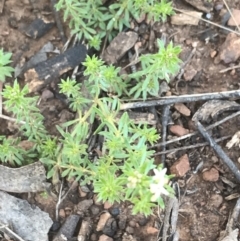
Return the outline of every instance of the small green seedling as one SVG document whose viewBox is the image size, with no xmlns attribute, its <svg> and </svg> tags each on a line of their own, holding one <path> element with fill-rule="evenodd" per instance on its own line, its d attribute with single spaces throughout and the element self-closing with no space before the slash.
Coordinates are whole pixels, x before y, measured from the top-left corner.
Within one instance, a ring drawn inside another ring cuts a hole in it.
<svg viewBox="0 0 240 241">
<path fill-rule="evenodd" d="M 170 76 L 176 74 L 179 70 L 181 61 L 178 56 L 182 49 L 178 46 L 174 47 L 171 41 L 167 47 L 164 46 L 164 42 L 158 39 L 157 41 L 159 49 L 157 53 L 153 54 L 147 54 L 140 57 L 141 66 L 141 70 L 136 72 L 129 75 L 130 78 L 137 80 L 137 84 L 128 91 L 130 96 L 134 95 L 134 98 L 138 98 L 141 94 L 144 100 L 146 100 L 148 94 L 158 97 L 159 93 L 159 85 L 160 87 L 159 80 L 165 80 L 169 83 Z"/>
<path fill-rule="evenodd" d="M 11 58 L 12 54 L 10 53 L 6 53 L 2 50 L 4 49 L 0 49 L 0 82 L 5 82 L 6 77 L 11 77 L 14 70 L 12 67 L 8 66 L 12 61 L 11 62 Z"/>
</svg>

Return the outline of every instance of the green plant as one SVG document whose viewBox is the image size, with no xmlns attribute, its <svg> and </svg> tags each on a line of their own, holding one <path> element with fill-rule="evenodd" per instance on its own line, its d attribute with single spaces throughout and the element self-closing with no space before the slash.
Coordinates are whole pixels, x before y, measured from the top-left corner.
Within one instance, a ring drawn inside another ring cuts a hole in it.
<svg viewBox="0 0 240 241">
<path fill-rule="evenodd" d="M 15 139 L 0 137 L 0 161 L 9 163 L 13 165 L 21 165 L 28 161 L 39 159 L 45 164 L 48 170 L 47 178 L 52 178 L 52 183 L 57 183 L 60 177 L 73 177 L 82 184 L 92 183 L 94 190 L 98 195 L 99 200 L 112 202 L 130 201 L 133 205 L 133 213 L 141 213 L 148 215 L 152 213 L 152 208 L 159 205 L 164 209 L 163 195 L 173 195 L 173 190 L 168 183 L 171 176 L 166 174 L 166 169 L 154 163 L 153 150 L 148 150 L 148 145 L 156 143 L 159 137 L 156 129 L 144 124 L 135 125 L 130 119 L 127 113 L 120 113 L 120 98 L 134 94 L 135 99 L 142 95 L 145 100 L 149 94 L 158 96 L 159 80 L 164 79 L 169 80 L 169 76 L 179 70 L 179 61 L 178 56 L 181 47 L 174 47 L 171 42 L 166 48 L 163 42 L 158 39 L 159 51 L 155 54 L 144 55 L 140 57 L 142 69 L 132 74 L 128 78 L 120 75 L 120 69 L 112 65 L 108 66 L 100 59 L 94 55 L 92 57 L 88 56 L 83 64 L 85 66 L 84 75 L 88 77 L 88 81 L 84 83 L 89 93 L 87 99 L 81 92 L 82 85 L 68 78 L 59 84 L 60 92 L 65 94 L 70 102 L 70 108 L 78 114 L 76 119 L 67 122 L 57 127 L 61 137 L 50 136 L 44 126 L 44 118 L 37 107 L 37 98 L 29 96 L 27 85 L 21 89 L 16 79 L 12 86 L 6 85 L 2 95 L 5 99 L 4 104 L 6 109 L 13 114 L 19 127 L 19 138 Z M 107 35 L 111 36 L 112 30 L 122 31 L 123 27 L 128 25 L 131 17 L 139 18 L 141 14 L 147 14 L 149 18 L 166 20 L 166 16 L 173 13 L 170 2 L 162 1 L 136 0 L 132 1 L 122 0 L 117 1 L 107 8 L 102 5 L 102 0 L 60 0 L 56 6 L 58 10 L 64 9 L 64 20 L 70 19 L 70 26 L 74 34 L 78 34 L 79 38 L 87 39 L 91 45 L 98 49 L 102 38 Z M 91 132 L 102 137 L 103 142 L 96 158 L 89 158 L 87 141 Z M 28 151 L 24 151 L 20 148 L 19 144 L 22 139 L 27 139 L 35 144 L 33 148 Z M 10 69 L 6 68 L 11 55 L 8 54 L 3 63 L 5 69 L 4 76 L 8 76 Z M 97 125 L 96 130 L 92 128 Z"/>
<path fill-rule="evenodd" d="M 24 157 L 28 156 L 27 155 L 27 154 L 20 146 L 19 148 L 20 139 L 18 138 L 8 138 L 8 139 L 4 136 L 0 136 L 0 143 L 1 141 L 0 148 L 0 161 L 4 163 L 8 163 L 12 166 L 18 165 L 22 165 L 24 162 Z"/>
<path fill-rule="evenodd" d="M 62 146 L 61 150 L 55 159 L 43 158 L 40 160 L 49 167 L 48 177 L 58 176 L 58 172 L 63 176 L 76 177 L 76 180 L 81 180 L 81 184 L 88 183 L 92 183 L 99 200 L 113 202 L 118 202 L 128 200 L 134 204 L 133 213 L 141 212 L 147 215 L 151 214 L 153 207 L 157 204 L 164 208 L 164 203 L 161 194 L 171 195 L 174 191 L 168 186 L 167 181 L 170 177 L 166 174 L 166 170 L 159 166 L 155 165 L 152 155 L 155 152 L 147 150 L 147 144 L 156 142 L 159 136 L 154 128 L 149 128 L 145 125 L 134 125 L 129 118 L 127 112 L 123 114 L 120 119 L 117 119 L 119 108 L 119 101 L 117 97 L 111 98 L 107 97 L 101 98 L 96 97 L 87 111 L 84 115 L 78 108 L 79 118 L 64 124 L 63 128 L 73 127 L 71 134 L 58 126 L 58 129 L 62 136 L 61 142 Z M 99 120 L 100 124 L 95 133 L 104 136 L 104 141 L 100 156 L 95 162 L 89 159 L 85 142 L 89 132 L 89 126 L 94 118 L 87 119 L 92 113 Z M 62 80 L 60 86 L 71 85 L 68 89 L 68 95 L 70 89 L 74 91 L 75 81 L 66 81 Z M 151 176 L 151 172 L 155 172 L 155 176 Z"/>
<path fill-rule="evenodd" d="M 28 90 L 26 86 L 21 90 L 15 79 L 13 86 L 6 86 L 3 93 L 6 108 L 16 116 L 18 123 L 26 123 L 20 125 L 21 133 L 36 144 L 34 150 L 35 156 L 32 155 L 32 161 L 36 155 L 42 159 L 40 159 L 48 168 L 48 178 L 52 177 L 54 182 L 58 179 L 58 175 L 71 177 L 75 177 L 83 183 L 93 183 L 94 190 L 98 195 L 99 200 L 114 202 L 128 200 L 134 204 L 133 213 L 141 212 L 147 215 L 151 214 L 152 208 L 157 205 L 164 206 L 161 194 L 173 194 L 172 189 L 168 186 L 167 181 L 170 177 L 166 175 L 166 170 L 160 166 L 156 166 L 152 157 L 153 151 L 146 150 L 148 143 L 155 143 L 158 139 L 158 135 L 154 128 L 149 128 L 145 125 L 134 125 L 129 118 L 127 113 L 124 113 L 118 121 L 117 117 L 119 110 L 119 99 L 116 97 L 111 98 L 107 97 L 99 98 L 95 92 L 95 97 L 92 101 L 81 97 L 83 103 L 91 104 L 87 112 L 81 113 L 82 105 L 71 105 L 79 112 L 79 117 L 75 120 L 65 123 L 62 128 L 58 126 L 58 129 L 62 137 L 58 142 L 56 138 L 48 136 L 43 124 L 43 118 L 36 106 L 36 98 L 27 96 Z M 102 149 L 102 154 L 95 162 L 88 157 L 86 141 L 90 130 L 89 125 L 97 118 L 100 124 L 95 133 L 104 136 L 104 141 Z M 19 148 L 13 148 L 18 146 L 19 140 L 12 147 L 12 141 L 5 138 L 1 138 L 3 143 L 0 147 L 1 154 L 0 160 L 4 162 L 14 162 L 20 165 L 22 164 L 26 153 Z M 67 79 L 65 82 L 63 79 L 60 85 L 61 91 L 66 93 L 73 101 L 78 91 L 79 85 L 74 81 Z M 68 132 L 69 127 L 72 127 L 72 132 Z M 153 170 L 155 176 L 150 175 Z"/>
<path fill-rule="evenodd" d="M 15 70 L 11 67 L 7 65 L 13 61 L 10 60 L 12 55 L 11 53 L 4 53 L 2 48 L 1 50 L 0 48 L 0 82 L 5 82 L 5 78 L 7 77 L 11 77 L 11 73 Z"/>
<path fill-rule="evenodd" d="M 2 95 L 5 99 L 4 103 L 3 103 L 7 111 L 11 112 L 16 119 L 16 123 L 19 128 L 21 138 L 12 138 L 6 139 L 6 137 L 1 137 L 0 152 L 0 160 L 3 162 L 7 162 L 13 165 L 22 165 L 34 161 L 34 158 L 39 157 L 53 157 L 55 154 L 55 150 L 57 147 L 57 141 L 55 137 L 49 136 L 45 128 L 44 123 L 44 118 L 37 107 L 37 97 L 32 97 L 28 96 L 29 91 L 27 86 L 21 89 L 16 79 L 12 86 L 6 85 L 3 91 Z M 34 144 L 34 147 L 28 151 L 24 151 L 19 145 L 22 139 L 26 139 Z"/>
<path fill-rule="evenodd" d="M 120 72 L 120 68 L 116 68 L 112 65 L 108 66 L 104 65 L 104 62 L 100 59 L 95 56 L 89 57 L 91 56 L 87 56 L 85 61 L 83 64 L 86 68 L 85 72 L 84 70 L 84 75 L 88 77 L 88 81 L 90 85 L 89 92 L 95 96 L 99 95 L 101 90 L 102 90 L 110 94 L 116 94 L 121 97 L 123 93 L 127 93 L 127 83 L 121 77 L 119 73 Z"/>
<path fill-rule="evenodd" d="M 159 79 L 168 81 L 170 80 L 170 76 L 178 72 L 180 67 L 179 63 L 182 61 L 178 57 L 178 56 L 182 49 L 178 46 L 174 47 L 171 41 L 167 47 L 164 46 L 164 42 L 158 39 L 157 41 L 159 49 L 157 53 L 153 54 L 148 54 L 140 56 L 141 70 L 136 72 L 129 75 L 129 79 L 130 78 L 137 80 L 137 84 L 129 90 L 129 94 L 132 95 L 134 94 L 134 98 L 138 98 L 141 94 L 145 100 L 148 94 L 155 96 L 158 96 L 159 90 Z"/>
<path fill-rule="evenodd" d="M 161 165 L 154 165 L 153 151 L 149 151 L 147 147 L 157 141 L 159 137 L 155 129 L 144 125 L 135 125 L 129 118 L 126 112 L 119 118 L 120 97 L 126 92 L 128 85 L 119 74 L 119 69 L 112 66 L 107 66 L 95 56 L 91 58 L 88 56 L 83 64 L 86 68 L 84 72 L 84 76 L 89 76 L 88 88 L 92 98 L 88 99 L 81 95 L 81 85 L 74 80 L 69 79 L 60 81 L 60 92 L 65 93 L 71 102 L 70 107 L 79 114 L 77 119 L 67 122 L 57 128 L 62 137 L 58 140 L 48 135 L 43 123 L 43 117 L 36 106 L 37 98 L 28 96 L 28 89 L 26 85 L 22 90 L 15 79 L 13 86 L 7 85 L 3 91 L 4 103 L 7 110 L 13 113 L 16 118 L 21 134 L 36 144 L 28 154 L 33 159 L 37 157 L 48 167 L 48 178 L 53 178 L 53 183 L 57 182 L 60 174 L 63 177 L 74 177 L 82 183 L 92 183 L 95 191 L 98 195 L 99 200 L 112 202 L 128 200 L 134 204 L 133 213 L 143 213 L 147 215 L 151 214 L 153 206 L 160 205 L 163 209 L 164 203 L 161 194 L 170 195 L 174 192 L 168 184 L 170 176 L 166 175 L 166 169 L 162 169 Z M 101 156 L 96 160 L 89 159 L 86 141 L 90 131 L 90 125 L 96 121 L 100 123 L 94 133 L 103 136 L 104 142 L 101 151 Z M 11 144 L 8 139 L 2 138 L 3 143 L 0 147 L 1 152 L 0 160 L 14 162 L 21 166 L 26 154 L 18 149 L 12 148 Z M 106 92 L 112 97 L 99 97 L 102 91 Z M 155 175 L 151 175 L 152 171 Z"/>
<path fill-rule="evenodd" d="M 36 106 L 37 100 L 38 97 L 26 97 L 29 92 L 27 85 L 21 90 L 17 80 L 15 80 L 13 86 L 6 85 L 2 95 L 5 99 L 4 104 L 8 111 L 13 113 L 19 123 L 24 122 L 25 124 L 20 125 L 20 129 L 29 140 L 40 140 L 45 138 L 47 132 L 44 126 L 43 121 L 44 117 L 40 114 L 39 110 Z"/>
<path fill-rule="evenodd" d="M 180 45 L 174 47 L 171 41 L 168 46 L 165 47 L 163 41 L 158 39 L 157 41 L 159 49 L 157 53 L 153 54 L 147 54 L 140 56 L 141 70 L 135 72 L 129 75 L 127 81 L 125 77 L 120 75 L 120 68 L 116 68 L 112 65 L 108 66 L 104 65 L 103 61 L 95 56 L 91 57 L 87 56 L 86 60 L 83 64 L 86 68 L 84 75 L 88 76 L 88 80 L 91 85 L 90 86 L 89 91 L 94 95 L 98 96 L 101 90 L 103 90 L 109 94 L 113 94 L 121 97 L 125 93 L 127 93 L 135 98 L 142 96 L 145 101 L 148 95 L 158 96 L 159 90 L 159 81 L 164 80 L 169 81 L 171 75 L 173 75 L 179 71 L 180 65 L 178 64 L 182 61 L 177 57 L 181 51 Z M 131 78 L 133 80 L 134 86 L 130 83 Z"/>
<path fill-rule="evenodd" d="M 168 15 L 172 15 L 174 13 L 170 2 L 163 0 L 159 2 L 158 0 L 136 0 L 132 1 L 126 0 L 122 0 L 116 1 L 107 7 L 104 6 L 102 0 L 59 0 L 56 6 L 56 10 L 63 10 L 64 14 L 63 15 L 64 21 L 69 20 L 69 24 L 72 34 L 76 34 L 78 38 L 87 40 L 91 47 L 95 47 L 99 51 L 102 38 L 108 35 L 109 39 L 114 38 L 114 30 L 121 32 L 124 27 L 130 27 L 130 18 L 133 17 L 137 20 L 143 14 L 147 15 L 149 19 L 153 18 L 155 22 L 161 19 L 165 21 Z"/>
</svg>

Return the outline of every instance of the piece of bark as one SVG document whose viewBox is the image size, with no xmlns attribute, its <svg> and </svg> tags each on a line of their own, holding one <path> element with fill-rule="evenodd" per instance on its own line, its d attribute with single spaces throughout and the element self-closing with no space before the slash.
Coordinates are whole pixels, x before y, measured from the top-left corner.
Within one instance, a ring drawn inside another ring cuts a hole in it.
<svg viewBox="0 0 240 241">
<path fill-rule="evenodd" d="M 49 188 L 51 184 L 46 182 L 46 172 L 44 166 L 39 162 L 37 162 L 32 164 L 18 168 L 11 168 L 4 166 L 0 165 L 0 190 L 2 190 L 8 192 L 18 193 L 33 192 L 37 192 L 44 191 Z"/>
<path fill-rule="evenodd" d="M 42 62 L 38 64 L 34 67 L 26 71 L 24 75 L 25 79 L 26 80 L 24 81 L 28 83 L 29 91 L 32 92 L 37 91 L 39 90 L 48 84 L 53 80 L 59 77 L 63 74 L 77 66 L 85 59 L 87 51 L 85 46 L 83 45 L 78 45 L 76 46 L 71 48 L 67 50 L 63 53 L 49 59 L 49 60 Z"/>
<path fill-rule="evenodd" d="M 171 24 L 176 25 L 193 25 L 197 26 L 199 22 L 201 17 L 202 17 L 202 13 L 201 12 L 191 11 L 183 11 L 187 13 L 186 14 L 180 13 L 178 14 L 174 14 L 172 17 L 171 15 Z"/>
<path fill-rule="evenodd" d="M 220 100 L 210 100 L 205 103 L 197 110 L 192 118 L 193 121 L 197 121 L 196 120 L 207 122 L 205 121 L 210 121 L 211 119 L 216 120 L 219 115 L 224 112 L 229 111 L 235 111 L 240 110 L 240 105 L 235 102 L 236 101 Z"/>
<path fill-rule="evenodd" d="M 80 217 L 79 215 L 70 215 L 62 226 L 58 232 L 56 236 L 53 240 L 54 241 L 65 241 L 71 239 L 73 236 L 76 228 L 79 221 Z"/>
<path fill-rule="evenodd" d="M 48 53 L 55 53 L 53 44 L 50 42 L 48 42 L 34 55 L 33 55 L 22 67 L 20 63 L 18 63 L 15 69 L 14 77 L 16 78 L 17 77 L 23 78 L 23 74 L 29 69 L 32 68 L 38 64 L 42 62 L 47 61 L 48 57 L 47 58 Z"/>
<path fill-rule="evenodd" d="M 138 34 L 134 32 L 130 31 L 128 32 L 122 32 L 117 35 L 112 41 L 108 47 L 107 47 L 102 56 L 103 60 L 109 64 L 113 64 L 117 62 L 127 51 L 133 47 L 136 42 L 138 38 Z"/>
<path fill-rule="evenodd" d="M 31 38 L 36 39 L 40 38 L 46 34 L 54 25 L 54 21 L 52 20 L 48 20 L 47 18 L 43 17 L 42 17 L 34 20 L 24 31 L 27 36 Z"/>
</svg>

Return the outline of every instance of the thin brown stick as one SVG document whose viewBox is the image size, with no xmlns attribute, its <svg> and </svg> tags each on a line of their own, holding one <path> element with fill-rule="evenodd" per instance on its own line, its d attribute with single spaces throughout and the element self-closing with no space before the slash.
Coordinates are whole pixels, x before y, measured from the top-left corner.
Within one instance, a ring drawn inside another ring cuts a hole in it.
<svg viewBox="0 0 240 241">
<path fill-rule="evenodd" d="M 162 142 L 149 147 L 150 148 L 158 147 L 161 146 L 170 144 L 178 141 L 183 140 L 187 138 L 189 138 L 199 133 L 196 131 L 194 132 L 193 132 L 189 134 L 176 138 L 175 138 L 164 143 L 162 143 Z M 221 120 L 216 122 L 215 123 L 210 125 L 207 128 L 206 126 L 206 130 L 209 130 L 224 123 L 225 122 L 239 115 L 240 115 L 240 111 L 239 111 L 235 113 L 232 113 L 234 114 L 228 116 Z"/>
<path fill-rule="evenodd" d="M 0 114 L 0 118 L 8 120 L 14 122 L 18 122 L 17 119 L 11 117 L 5 116 L 7 115 Z M 23 121 L 19 121 L 20 124 L 25 124 L 27 123 Z"/>
<path fill-rule="evenodd" d="M 240 96 L 240 90 L 236 90 L 232 91 L 216 92 L 211 93 L 195 94 L 191 95 L 171 96 L 163 97 L 155 100 L 147 101 L 136 102 L 121 104 L 120 109 L 120 110 L 124 110 L 134 108 L 141 108 L 154 106 L 169 105 L 177 103 L 191 102 L 200 101 L 223 99 L 235 98 L 239 98 Z"/>
<path fill-rule="evenodd" d="M 155 156 L 165 154 L 172 153 L 177 151 L 190 149 L 206 146 L 210 144 L 207 142 L 202 142 L 204 143 L 199 143 L 194 145 L 184 146 L 181 147 L 168 150 L 154 153 L 153 156 Z M 216 143 L 223 141 L 232 137 L 231 135 L 227 135 L 229 136 L 222 137 L 215 140 Z"/>
<path fill-rule="evenodd" d="M 217 27 L 228 31 L 236 34 L 239 36 L 240 36 L 240 33 L 231 29 L 218 24 L 202 18 L 197 17 L 185 12 L 185 11 L 175 8 L 173 8 L 174 10 L 184 14 L 190 16 L 194 18 L 196 18 L 208 23 Z"/>
<path fill-rule="evenodd" d="M 163 105 L 162 116 L 162 128 L 161 135 L 162 143 L 166 143 L 167 133 L 167 127 L 168 121 L 170 110 L 170 105 L 165 105 L 164 107 Z M 161 161 L 163 165 L 164 166 L 165 166 L 165 162 L 166 156 L 163 154 L 161 157 Z M 161 149 L 163 150 L 161 151 L 165 151 L 166 150 L 166 146 L 163 144 Z"/>
<path fill-rule="evenodd" d="M 227 155 L 223 150 L 216 142 L 206 130 L 199 121 L 196 121 L 195 124 L 197 128 L 200 133 L 218 155 L 222 161 L 224 165 L 226 165 L 234 175 L 238 182 L 240 182 L 240 171 L 236 165 Z"/>
<path fill-rule="evenodd" d="M 0 223 L 1 227 L 0 225 L 0 229 L 4 229 L 9 233 L 14 236 L 17 240 L 22 241 L 26 241 L 23 239 L 18 235 L 11 230 L 8 226 L 9 225 L 5 225 Z"/>
<path fill-rule="evenodd" d="M 238 65 L 226 68 L 218 72 L 220 73 L 224 73 L 230 70 L 231 70 L 235 69 L 240 68 L 240 64 Z"/>
</svg>

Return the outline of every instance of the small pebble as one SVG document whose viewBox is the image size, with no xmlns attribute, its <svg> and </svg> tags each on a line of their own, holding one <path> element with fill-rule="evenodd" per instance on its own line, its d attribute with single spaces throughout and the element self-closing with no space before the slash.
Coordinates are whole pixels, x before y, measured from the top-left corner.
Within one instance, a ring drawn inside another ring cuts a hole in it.
<svg viewBox="0 0 240 241">
<path fill-rule="evenodd" d="M 66 217 L 66 214 L 64 209 L 60 209 L 59 212 L 59 217 L 64 218 Z"/>
<path fill-rule="evenodd" d="M 129 223 L 129 226 L 134 228 L 135 226 L 136 228 L 136 222 L 133 220 L 132 219 Z"/>
<path fill-rule="evenodd" d="M 102 231 L 104 229 L 105 225 L 107 222 L 110 217 L 111 219 L 111 214 L 107 212 L 106 212 L 102 214 L 101 215 L 97 225 L 96 231 Z"/>
<path fill-rule="evenodd" d="M 104 203 L 104 209 L 108 209 L 112 207 L 113 205 L 114 204 L 107 201 Z"/>
<path fill-rule="evenodd" d="M 78 189 L 80 197 L 86 197 L 87 195 L 87 193 L 83 191 L 81 187 L 79 185 Z"/>
<path fill-rule="evenodd" d="M 85 211 L 89 209 L 92 205 L 93 204 L 93 200 L 91 199 L 86 199 L 88 200 L 84 200 L 78 203 L 77 206 L 78 210 L 81 211 Z"/>
<path fill-rule="evenodd" d="M 65 215 L 68 216 L 72 213 L 72 209 L 68 207 L 66 207 L 64 211 L 65 211 Z"/>
<path fill-rule="evenodd" d="M 54 221 L 54 223 L 52 225 L 50 230 L 54 232 L 59 231 L 57 230 L 61 227 L 61 223 L 56 221 Z"/>
<path fill-rule="evenodd" d="M 159 230 L 153 227 L 147 227 L 147 231 L 146 229 L 147 234 L 153 235 L 154 234 L 158 234 L 159 232 Z"/>
<path fill-rule="evenodd" d="M 116 232 L 118 227 L 117 228 L 117 223 L 115 219 L 113 218 L 109 218 L 106 223 L 102 231 L 105 235 L 107 235 L 111 237 L 113 237 Z"/>
<path fill-rule="evenodd" d="M 118 223 L 119 229 L 124 230 L 126 226 L 127 218 L 128 217 L 124 214 L 120 214 L 119 217 L 119 222 Z"/>
<path fill-rule="evenodd" d="M 45 101 L 54 97 L 54 95 L 50 90 L 46 89 L 42 92 L 41 99 Z"/>
<path fill-rule="evenodd" d="M 179 125 L 174 125 L 170 126 L 170 129 L 171 133 L 175 134 L 175 135 L 180 137 L 189 133 L 189 130 L 188 130 L 183 127 Z"/>
<path fill-rule="evenodd" d="M 97 241 L 97 235 L 94 233 L 93 233 L 90 238 L 91 240 L 92 241 Z"/>
<path fill-rule="evenodd" d="M 207 13 L 205 17 L 210 20 L 211 18 L 212 20 L 212 14 L 211 13 Z"/>
<path fill-rule="evenodd" d="M 119 215 L 120 211 L 118 207 L 113 207 L 115 208 L 111 208 L 110 211 L 111 215 L 115 216 Z"/>
<path fill-rule="evenodd" d="M 133 228 L 129 226 L 126 228 L 126 232 L 130 234 L 133 234 L 134 232 L 134 228 Z"/>
<path fill-rule="evenodd" d="M 223 7 L 223 4 L 221 3 L 216 3 L 215 7 L 214 7 L 216 11 L 220 11 Z"/>
<path fill-rule="evenodd" d="M 171 173 L 172 174 L 173 174 L 178 177 L 182 177 L 190 170 L 190 166 L 188 156 L 186 153 L 185 156 L 184 154 L 181 158 L 177 159 L 179 160 L 172 165 L 170 169 Z"/>
<path fill-rule="evenodd" d="M 191 115 L 191 111 L 190 110 L 187 106 L 182 103 L 176 103 L 175 105 L 174 103 L 174 108 L 180 113 L 185 116 L 189 116 Z"/>
<path fill-rule="evenodd" d="M 138 224 L 141 226 L 145 226 L 147 224 L 148 220 L 144 215 L 138 215 L 137 219 L 138 217 Z"/>
<path fill-rule="evenodd" d="M 223 202 L 223 197 L 221 195 L 217 194 L 213 194 L 210 198 L 209 205 L 216 208 L 219 208 Z"/>
<path fill-rule="evenodd" d="M 104 234 L 99 237 L 99 241 L 112 241 L 114 240 L 110 237 Z"/>
<path fill-rule="evenodd" d="M 209 170 L 204 172 L 203 174 L 203 178 L 205 181 L 214 182 L 218 181 L 219 177 L 219 173 L 218 170 L 214 169 L 216 168 L 212 168 Z"/>
<path fill-rule="evenodd" d="M 90 209 L 92 213 L 94 216 L 99 214 L 100 210 L 100 208 L 98 206 L 94 205 L 92 205 Z"/>
<path fill-rule="evenodd" d="M 90 190 L 87 186 L 83 185 L 85 186 L 80 186 L 80 187 L 82 191 L 87 193 L 91 191 Z"/>
</svg>

